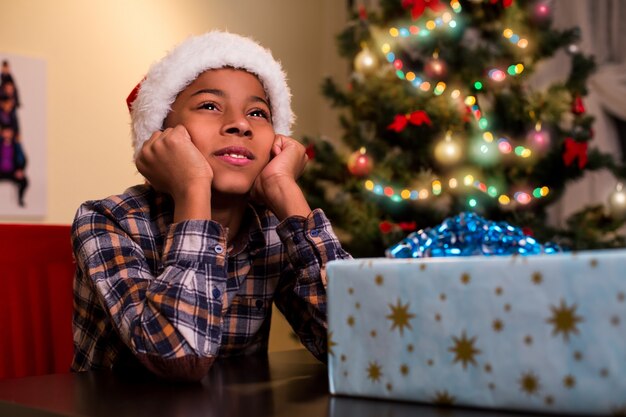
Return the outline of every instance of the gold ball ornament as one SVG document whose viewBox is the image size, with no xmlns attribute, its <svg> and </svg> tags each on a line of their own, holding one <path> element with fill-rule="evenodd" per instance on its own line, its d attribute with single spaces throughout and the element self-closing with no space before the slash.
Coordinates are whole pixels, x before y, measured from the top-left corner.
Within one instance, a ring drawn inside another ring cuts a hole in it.
<svg viewBox="0 0 626 417">
<path fill-rule="evenodd" d="M 615 188 L 615 189 L 609 196 L 609 208 L 611 217 L 615 219 L 622 219 L 626 218 L 626 192 L 624 191 L 622 183 L 618 183 Z"/>
<path fill-rule="evenodd" d="M 365 148 L 361 148 L 351 154 L 348 160 L 347 166 L 350 173 L 358 177 L 363 177 L 368 175 L 371 173 L 373 166 L 373 162 L 371 158 L 366 154 Z"/>
<path fill-rule="evenodd" d="M 447 73 L 447 66 L 445 62 L 439 58 L 436 53 L 433 57 L 428 59 L 425 63 L 424 67 L 424 71 L 427 76 L 432 79 L 442 79 L 446 77 Z"/>
<path fill-rule="evenodd" d="M 365 46 L 356 56 L 354 62 L 354 66 L 356 71 L 360 73 L 365 75 L 373 73 L 377 67 L 378 61 L 375 55 Z"/>
<path fill-rule="evenodd" d="M 434 150 L 434 154 L 437 161 L 443 164 L 447 165 L 451 165 L 457 162 L 461 159 L 462 153 L 461 147 L 457 141 L 453 139 L 451 134 L 452 133 L 448 132 L 443 140 L 437 143 Z"/>
</svg>

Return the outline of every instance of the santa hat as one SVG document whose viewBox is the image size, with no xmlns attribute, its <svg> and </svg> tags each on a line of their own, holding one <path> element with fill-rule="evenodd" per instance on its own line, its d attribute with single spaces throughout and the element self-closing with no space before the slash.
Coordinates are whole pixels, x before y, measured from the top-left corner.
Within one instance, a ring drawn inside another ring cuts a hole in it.
<svg viewBox="0 0 626 417">
<path fill-rule="evenodd" d="M 128 96 L 127 101 L 131 116 L 133 144 L 136 157 L 144 142 L 156 131 L 162 129 L 164 121 L 177 95 L 206 70 L 227 67 L 241 69 L 256 75 L 262 83 L 270 102 L 273 126 L 276 133 L 291 136 L 291 127 L 295 118 L 291 109 L 291 93 L 286 81 L 286 76 L 279 62 L 275 60 L 270 52 L 251 39 L 227 32 L 213 31 L 186 40 L 169 52 L 164 58 L 152 65 L 145 78 Z"/>
</svg>

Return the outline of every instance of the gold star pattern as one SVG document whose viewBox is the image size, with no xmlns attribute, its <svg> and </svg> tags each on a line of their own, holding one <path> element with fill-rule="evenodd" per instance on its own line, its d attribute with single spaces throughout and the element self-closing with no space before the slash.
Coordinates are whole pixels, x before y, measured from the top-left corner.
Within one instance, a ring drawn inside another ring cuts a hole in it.
<svg viewBox="0 0 626 417">
<path fill-rule="evenodd" d="M 462 284 L 466 285 L 470 283 L 471 279 L 470 275 L 467 273 L 463 273 L 460 279 Z"/>
<path fill-rule="evenodd" d="M 540 385 L 539 379 L 532 371 L 526 372 L 528 373 L 523 373 L 518 381 L 521 390 L 529 396 L 535 395 L 539 392 L 541 388 L 541 383 Z"/>
<path fill-rule="evenodd" d="M 440 320 L 441 322 L 441 316 L 438 312 L 436 315 L 435 313 L 435 321 L 439 322 Z"/>
<path fill-rule="evenodd" d="M 340 358 L 341 361 L 344 362 L 348 359 L 347 358 L 345 354 L 342 354 Z"/>
<path fill-rule="evenodd" d="M 534 272 L 531 279 L 534 284 L 539 285 L 543 282 L 543 277 L 541 273 L 539 272 Z"/>
<path fill-rule="evenodd" d="M 380 286 L 383 285 L 384 281 L 384 277 L 381 275 L 376 275 L 375 279 L 375 283 Z"/>
<path fill-rule="evenodd" d="M 447 350 L 454 353 L 455 357 L 453 363 L 462 362 L 463 368 L 466 369 L 468 363 L 472 363 L 473 365 L 477 365 L 474 357 L 482 352 L 474 346 L 477 338 L 476 336 L 468 339 L 464 330 L 460 338 L 453 336 L 454 345 Z"/>
<path fill-rule="evenodd" d="M 407 351 L 409 352 L 413 352 L 414 348 L 415 347 L 411 344 L 408 344 L 407 347 Z"/>
<path fill-rule="evenodd" d="M 386 384 L 386 388 L 388 391 L 392 391 L 393 387 L 394 386 L 390 383 L 388 383 Z"/>
<path fill-rule="evenodd" d="M 370 333 L 370 335 L 373 339 L 374 338 L 378 335 L 377 334 L 376 330 L 372 330 Z"/>
<path fill-rule="evenodd" d="M 492 327 L 495 332 L 499 332 L 503 330 L 504 326 L 504 323 L 499 319 L 495 319 L 492 324 Z"/>
<path fill-rule="evenodd" d="M 406 364 L 402 364 L 400 367 L 400 371 L 403 376 L 404 376 L 408 375 L 409 371 L 410 370 L 408 365 Z"/>
<path fill-rule="evenodd" d="M 591 259 L 590 261 L 590 265 L 593 269 L 594 268 L 598 265 L 598 263 L 597 259 Z"/>
<path fill-rule="evenodd" d="M 332 332 L 328 332 L 328 337 L 327 341 L 328 349 L 328 354 L 332 356 L 334 356 L 334 354 L 333 347 L 337 345 L 337 343 L 333 341 L 332 336 L 333 338 L 333 332 L 331 331 Z"/>
<path fill-rule="evenodd" d="M 351 296 L 354 292 L 354 289 L 352 288 L 348 288 L 348 292 Z"/>
<path fill-rule="evenodd" d="M 491 364 L 488 363 L 484 365 L 484 370 L 486 373 L 490 373 L 492 372 L 492 368 Z"/>
<path fill-rule="evenodd" d="M 574 359 L 577 361 L 581 361 L 583 359 L 583 355 L 582 352 L 578 351 L 575 351 L 573 355 Z"/>
<path fill-rule="evenodd" d="M 571 389 L 576 385 L 576 381 L 575 377 L 571 375 L 568 375 L 563 378 L 563 384 L 566 388 Z"/>
<path fill-rule="evenodd" d="M 495 292 L 496 295 L 498 296 L 502 295 L 503 291 L 504 290 L 500 287 L 496 287 Z"/>
<path fill-rule="evenodd" d="M 432 359 L 428 359 L 427 361 L 427 365 L 432 367 L 434 365 L 434 361 Z"/>
<path fill-rule="evenodd" d="M 620 318 L 617 316 L 615 315 L 611 317 L 611 324 L 614 326 L 619 326 L 620 322 Z"/>
<path fill-rule="evenodd" d="M 617 298 L 618 302 L 624 302 L 624 301 L 626 298 L 626 296 L 624 292 L 620 292 L 619 294 L 618 292 Z"/>
<path fill-rule="evenodd" d="M 355 304 L 355 308 L 358 309 L 360 309 L 361 306 L 359 302 L 356 302 Z"/>
<path fill-rule="evenodd" d="M 606 368 L 602 368 L 600 371 L 600 376 L 604 378 L 608 377 L 609 373 L 608 369 Z"/>
<path fill-rule="evenodd" d="M 416 316 L 408 311 L 409 307 L 409 303 L 402 305 L 399 298 L 396 305 L 388 304 L 392 312 L 390 315 L 386 316 L 386 318 L 392 321 L 391 331 L 392 332 L 397 326 L 402 336 L 403 334 L 404 327 L 413 330 L 410 324 L 410 320 Z"/>
<path fill-rule="evenodd" d="M 382 368 L 375 360 L 374 362 L 370 362 L 368 367 L 367 369 L 368 379 L 369 379 L 373 382 L 378 382 L 380 379 L 382 375 Z"/>
<path fill-rule="evenodd" d="M 504 311 L 509 312 L 511 311 L 511 305 L 507 303 L 507 304 L 504 305 Z"/>
<path fill-rule="evenodd" d="M 351 327 L 354 326 L 355 322 L 355 320 L 353 316 L 348 316 L 347 320 L 347 324 Z"/>
<path fill-rule="evenodd" d="M 436 391 L 434 397 L 432 397 L 431 402 L 436 405 L 441 406 L 450 406 L 454 404 L 455 402 L 455 397 L 450 394 L 445 390 L 443 391 Z"/>
<path fill-rule="evenodd" d="M 549 406 L 550 406 L 554 404 L 554 397 L 551 395 L 547 395 L 544 399 L 544 403 Z"/>
<path fill-rule="evenodd" d="M 532 345 L 533 341 L 533 340 L 532 336 L 528 335 L 524 337 L 524 343 L 527 345 Z"/>
<path fill-rule="evenodd" d="M 576 327 L 579 322 L 583 321 L 582 317 L 576 315 L 576 303 L 569 307 L 568 307 L 563 299 L 562 299 L 559 307 L 554 306 L 550 306 L 553 316 L 545 320 L 554 326 L 552 334 L 554 336 L 560 333 L 562 334 L 565 341 L 569 341 L 569 337 L 570 333 L 578 334 L 579 332 L 578 328 Z"/>
<path fill-rule="evenodd" d="M 445 301 L 446 299 L 447 298 L 445 293 L 441 293 L 439 298 L 440 298 L 441 301 Z"/>
<path fill-rule="evenodd" d="M 420 270 L 423 271 L 425 270 L 427 266 L 425 265 L 427 264 L 421 263 L 420 266 Z"/>
</svg>

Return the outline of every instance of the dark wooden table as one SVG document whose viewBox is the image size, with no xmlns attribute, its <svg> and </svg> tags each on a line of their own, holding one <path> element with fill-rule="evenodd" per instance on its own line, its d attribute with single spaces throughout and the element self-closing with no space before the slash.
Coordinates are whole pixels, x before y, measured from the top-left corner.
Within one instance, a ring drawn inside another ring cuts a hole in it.
<svg viewBox="0 0 626 417">
<path fill-rule="evenodd" d="M 457 408 L 444 409 L 426 405 L 332 396 L 328 393 L 327 368 L 303 350 L 273 353 L 269 355 L 232 358 L 218 361 L 201 383 L 191 384 L 171 383 L 144 377 L 128 377 L 106 371 L 96 371 L 77 374 L 59 374 L 0 381 L 0 416 L 24 417 L 29 416 L 102 416 L 110 417 L 141 416 L 166 417 L 225 416 L 229 417 L 284 416 L 296 417 L 319 416 L 345 417 L 350 416 L 366 417 L 383 416 L 403 417 L 414 416 L 459 417 L 478 417 L 523 416 L 519 414 Z"/>
</svg>

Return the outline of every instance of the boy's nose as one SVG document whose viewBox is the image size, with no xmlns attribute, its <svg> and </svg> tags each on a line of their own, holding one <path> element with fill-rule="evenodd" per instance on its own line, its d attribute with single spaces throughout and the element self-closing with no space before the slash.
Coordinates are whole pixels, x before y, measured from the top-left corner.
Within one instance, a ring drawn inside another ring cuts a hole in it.
<svg viewBox="0 0 626 417">
<path fill-rule="evenodd" d="M 251 128 L 247 120 L 243 117 L 239 117 L 224 124 L 222 128 L 222 134 L 224 135 L 248 137 L 252 136 Z"/>
</svg>

